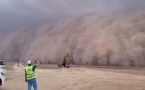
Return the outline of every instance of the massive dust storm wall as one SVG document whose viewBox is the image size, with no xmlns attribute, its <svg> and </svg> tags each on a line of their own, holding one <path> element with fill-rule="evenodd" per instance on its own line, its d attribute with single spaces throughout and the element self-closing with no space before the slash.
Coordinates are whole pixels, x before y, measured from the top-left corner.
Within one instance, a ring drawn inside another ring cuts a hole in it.
<svg viewBox="0 0 145 90">
<path fill-rule="evenodd" d="M 86 14 L 81 16 L 70 18 L 54 24 L 47 23 L 44 25 L 36 27 L 30 30 L 15 32 L 4 36 L 0 36 L 4 39 L 0 39 L 1 43 L 0 44 L 0 58 L 5 60 L 14 61 L 21 60 L 19 61 L 24 62 L 26 61 L 32 57 L 36 57 L 41 61 L 44 63 L 56 63 L 63 58 L 63 57 L 67 52 L 71 52 L 70 53 L 73 58 L 74 63 L 77 64 L 101 65 L 108 66 L 106 65 L 129 66 L 145 66 L 145 12 L 135 12 L 130 14 L 122 15 L 113 15 L 111 16 L 95 14 Z"/>
</svg>

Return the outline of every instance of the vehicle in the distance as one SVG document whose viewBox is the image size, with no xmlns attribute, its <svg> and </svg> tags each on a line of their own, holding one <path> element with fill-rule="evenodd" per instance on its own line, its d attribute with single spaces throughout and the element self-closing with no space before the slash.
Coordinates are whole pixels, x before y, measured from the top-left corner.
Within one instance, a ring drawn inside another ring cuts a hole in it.
<svg viewBox="0 0 145 90">
<path fill-rule="evenodd" d="M 6 67 L 6 66 L 3 61 L 4 60 L 0 60 L 0 86 L 4 84 L 5 80 Z"/>
</svg>

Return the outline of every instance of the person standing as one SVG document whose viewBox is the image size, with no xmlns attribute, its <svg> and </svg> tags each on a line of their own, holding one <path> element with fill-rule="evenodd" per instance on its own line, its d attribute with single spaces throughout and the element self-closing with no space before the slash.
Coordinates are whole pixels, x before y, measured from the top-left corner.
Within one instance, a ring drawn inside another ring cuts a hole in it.
<svg viewBox="0 0 145 90">
<path fill-rule="evenodd" d="M 37 67 L 41 64 L 39 62 L 36 58 L 32 58 L 32 59 L 27 61 L 27 66 L 25 68 L 25 82 L 29 83 L 28 84 L 28 88 L 27 86 L 28 90 L 31 90 L 32 85 L 34 89 L 34 90 L 38 90 L 37 82 L 36 80 L 35 71 L 36 67 Z"/>
</svg>

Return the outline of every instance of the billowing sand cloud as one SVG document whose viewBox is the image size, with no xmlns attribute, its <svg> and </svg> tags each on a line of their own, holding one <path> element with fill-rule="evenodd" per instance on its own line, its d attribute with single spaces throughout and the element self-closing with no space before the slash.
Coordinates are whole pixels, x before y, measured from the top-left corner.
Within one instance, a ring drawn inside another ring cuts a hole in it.
<svg viewBox="0 0 145 90">
<path fill-rule="evenodd" d="M 67 19 L 62 21 L 58 23 L 52 24 L 48 23 L 44 25 L 40 26 L 37 27 L 31 30 L 15 32 L 4 36 L 0 35 L 5 39 L 1 40 L 0 48 L 1 46 L 0 54 L 0 58 L 6 60 L 16 61 L 19 60 L 22 62 L 26 61 L 30 58 L 32 57 L 36 57 L 44 63 L 57 63 L 57 61 L 62 59 L 64 55 L 65 54 L 69 51 L 71 54 L 76 65 L 77 64 L 102 65 L 108 65 L 131 66 L 145 66 L 145 24 L 144 26 L 145 20 L 145 12 L 135 12 L 129 14 L 117 16 L 118 15 L 110 16 L 93 13 Z"/>
<path fill-rule="evenodd" d="M 70 16 L 78 15 L 86 13 L 95 12 L 101 12 L 109 14 L 116 13 L 121 13 L 121 14 L 129 11 L 140 10 L 144 10 L 145 8 L 145 0 L 0 0 L 0 32 L 11 32 L 21 30 L 28 30 L 31 28 L 33 28 L 41 24 L 41 25 L 47 22 L 56 22 L 61 19 L 63 19 Z"/>
</svg>

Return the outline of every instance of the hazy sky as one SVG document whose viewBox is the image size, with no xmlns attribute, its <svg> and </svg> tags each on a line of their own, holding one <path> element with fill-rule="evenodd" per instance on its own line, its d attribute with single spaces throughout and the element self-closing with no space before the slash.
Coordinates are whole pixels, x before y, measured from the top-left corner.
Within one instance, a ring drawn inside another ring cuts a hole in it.
<svg viewBox="0 0 145 90">
<path fill-rule="evenodd" d="M 82 14 L 88 12 L 105 12 L 109 13 L 116 12 L 126 12 L 131 10 L 144 9 L 145 7 L 145 0 L 0 0 L 0 32 L 3 32 L 12 31 L 30 28 L 44 23 L 48 21 L 53 22 L 51 21 L 56 21 L 62 18 L 72 15 Z"/>
</svg>

